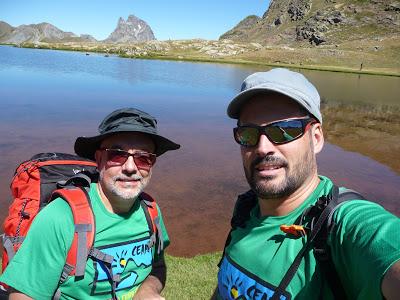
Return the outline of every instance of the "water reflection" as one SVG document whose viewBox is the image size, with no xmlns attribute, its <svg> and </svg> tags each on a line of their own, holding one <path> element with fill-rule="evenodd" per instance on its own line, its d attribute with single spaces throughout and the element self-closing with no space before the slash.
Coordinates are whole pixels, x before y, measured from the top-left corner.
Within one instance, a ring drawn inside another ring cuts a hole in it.
<svg viewBox="0 0 400 300">
<path fill-rule="evenodd" d="M 17 164 L 39 152 L 55 151 L 72 153 L 75 136 L 94 134 L 100 120 L 112 110 L 120 107 L 135 106 L 158 117 L 161 132 L 183 145 L 181 150 L 165 154 L 158 160 L 149 190 L 160 202 L 173 243 L 169 249 L 170 253 L 178 255 L 192 255 L 222 248 L 236 194 L 248 189 L 243 173 L 238 148 L 230 135 L 235 122 L 225 115 L 226 106 L 230 99 L 237 91 L 244 77 L 261 68 L 252 68 L 227 65 L 124 59 L 77 53 L 0 47 L 0 179 L 0 218 L 4 217 L 10 196 L 8 185 Z M 346 74 L 343 80 L 337 73 L 306 73 L 330 98 L 325 97 L 330 104 L 324 108 L 329 115 L 325 118 L 328 140 L 341 147 L 328 143 L 319 157 L 320 173 L 333 178 L 337 183 L 357 190 L 369 198 L 381 203 L 391 211 L 400 215 L 398 206 L 400 179 L 398 171 L 390 161 L 377 162 L 373 154 L 362 152 L 371 145 L 362 143 L 364 130 L 355 130 L 354 110 L 359 110 L 347 104 L 348 113 L 333 113 L 333 111 L 345 112 L 344 107 L 332 103 L 331 99 L 342 99 L 338 86 L 350 80 Z M 379 144 L 386 145 L 377 156 L 391 156 L 393 147 L 391 139 L 385 139 Z M 396 97 L 389 92 L 379 99 L 389 105 L 400 94 L 399 87 L 393 87 Z M 392 85 L 392 78 L 380 78 L 385 89 Z M 367 112 L 356 117 L 361 120 L 373 118 Z M 342 137 L 349 137 L 347 132 L 360 132 L 350 136 L 351 142 Z M 375 125 L 368 126 L 378 132 L 383 131 Z M 363 145 L 355 149 L 346 148 L 350 145 Z M 380 115 L 376 113 L 376 120 L 380 120 Z M 368 84 L 378 83 L 375 79 Z M 339 93 L 332 93 L 336 87 Z M 325 92 L 328 87 L 333 91 Z"/>
<path fill-rule="evenodd" d="M 400 106 L 400 77 L 396 77 L 371 75 L 361 75 L 348 73 L 328 72 L 320 72 L 301 70 L 301 72 L 315 84 L 323 98 L 348 103 L 366 103 L 374 105 L 387 105 Z"/>
</svg>

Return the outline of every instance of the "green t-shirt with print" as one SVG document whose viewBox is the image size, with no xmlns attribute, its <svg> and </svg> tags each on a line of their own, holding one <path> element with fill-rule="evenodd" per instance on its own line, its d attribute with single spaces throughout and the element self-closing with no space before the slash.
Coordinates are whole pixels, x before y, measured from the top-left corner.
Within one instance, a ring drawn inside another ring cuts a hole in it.
<svg viewBox="0 0 400 300">
<path fill-rule="evenodd" d="M 281 232 L 280 225 L 292 225 L 305 209 L 314 204 L 319 197 L 329 193 L 333 185 L 328 178 L 320 176 L 321 182 L 313 193 L 297 208 L 286 216 L 277 216 L 259 217 L 259 209 L 258 205 L 252 210 L 250 218 L 246 224 L 245 228 L 237 228 L 232 232 L 231 241 L 227 247 L 218 275 L 218 287 L 219 297 L 223 299 L 269 299 L 298 253 L 305 243 L 307 237 L 296 238 Z M 400 219 L 391 214 L 375 203 L 363 200 L 352 200 L 341 204 L 333 216 L 335 225 L 328 239 L 328 243 L 332 252 L 332 259 L 343 284 L 349 299 L 381 299 L 381 279 L 389 267 L 400 258 Z M 281 299 L 321 299 L 333 299 L 330 289 L 322 274 L 311 248 L 302 259 L 300 266 Z"/>
<path fill-rule="evenodd" d="M 74 231 L 72 212 L 67 202 L 62 199 L 56 199 L 49 204 L 37 215 L 23 244 L 1 277 L 0 281 L 35 299 L 50 299 L 57 288 L 68 250 L 72 242 Z M 114 275 L 119 274 L 121 279 L 116 288 L 118 299 L 131 299 L 138 288 L 151 271 L 153 260 L 157 260 L 158 256 L 155 247 L 149 248 L 149 229 L 144 212 L 139 201 L 135 202 L 130 212 L 123 214 L 115 214 L 108 211 L 104 206 L 99 195 L 95 182 L 91 187 L 89 194 L 95 219 L 95 240 L 94 247 L 108 254 L 113 256 L 112 269 Z M 61 293 L 61 299 L 110 299 L 111 286 L 106 272 L 100 263 L 88 258 L 84 278 L 69 277 L 60 287 Z M 160 220 L 165 248 L 169 243 L 169 238 L 158 206 Z"/>
</svg>

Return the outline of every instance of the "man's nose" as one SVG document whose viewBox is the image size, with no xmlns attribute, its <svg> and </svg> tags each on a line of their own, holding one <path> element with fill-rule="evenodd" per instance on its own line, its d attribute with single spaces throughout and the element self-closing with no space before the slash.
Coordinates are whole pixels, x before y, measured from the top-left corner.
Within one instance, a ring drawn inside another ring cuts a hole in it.
<svg viewBox="0 0 400 300">
<path fill-rule="evenodd" d="M 138 169 L 134 161 L 133 155 L 132 157 L 131 154 L 127 159 L 125 163 L 122 166 L 123 171 L 127 172 L 128 173 L 134 173 L 138 172 Z"/>
<path fill-rule="evenodd" d="M 265 134 L 261 134 L 259 140 L 258 144 L 255 147 L 255 151 L 257 155 L 263 157 L 267 155 L 270 155 L 276 152 L 276 146 L 269 140 Z"/>
</svg>

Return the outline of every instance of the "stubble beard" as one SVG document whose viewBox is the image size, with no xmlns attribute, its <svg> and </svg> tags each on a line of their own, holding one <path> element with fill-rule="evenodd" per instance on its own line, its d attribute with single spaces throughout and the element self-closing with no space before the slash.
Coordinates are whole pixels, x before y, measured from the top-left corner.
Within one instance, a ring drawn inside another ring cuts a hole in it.
<svg viewBox="0 0 400 300">
<path fill-rule="evenodd" d="M 250 168 L 244 168 L 247 181 L 252 189 L 260 199 L 280 199 L 285 198 L 294 193 L 316 170 L 316 161 L 312 147 L 310 147 L 297 161 L 294 165 L 289 165 L 287 161 L 281 158 L 274 156 L 267 156 L 257 159 L 251 163 Z M 266 176 L 258 179 L 255 174 L 255 166 L 262 162 L 273 162 L 281 164 L 285 171 L 285 177 L 277 183 L 271 182 L 276 179 L 275 176 Z"/>
</svg>

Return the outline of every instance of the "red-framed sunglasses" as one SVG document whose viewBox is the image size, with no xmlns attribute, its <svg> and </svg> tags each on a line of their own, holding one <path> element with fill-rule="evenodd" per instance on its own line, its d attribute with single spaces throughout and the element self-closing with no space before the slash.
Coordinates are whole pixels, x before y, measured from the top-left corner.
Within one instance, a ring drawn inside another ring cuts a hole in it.
<svg viewBox="0 0 400 300">
<path fill-rule="evenodd" d="M 156 156 L 155 154 L 142 151 L 136 151 L 132 153 L 119 149 L 102 148 L 98 149 L 105 152 L 107 156 L 107 161 L 109 165 L 123 165 L 131 155 L 133 158 L 134 162 L 138 169 L 149 171 L 156 161 Z"/>
</svg>

